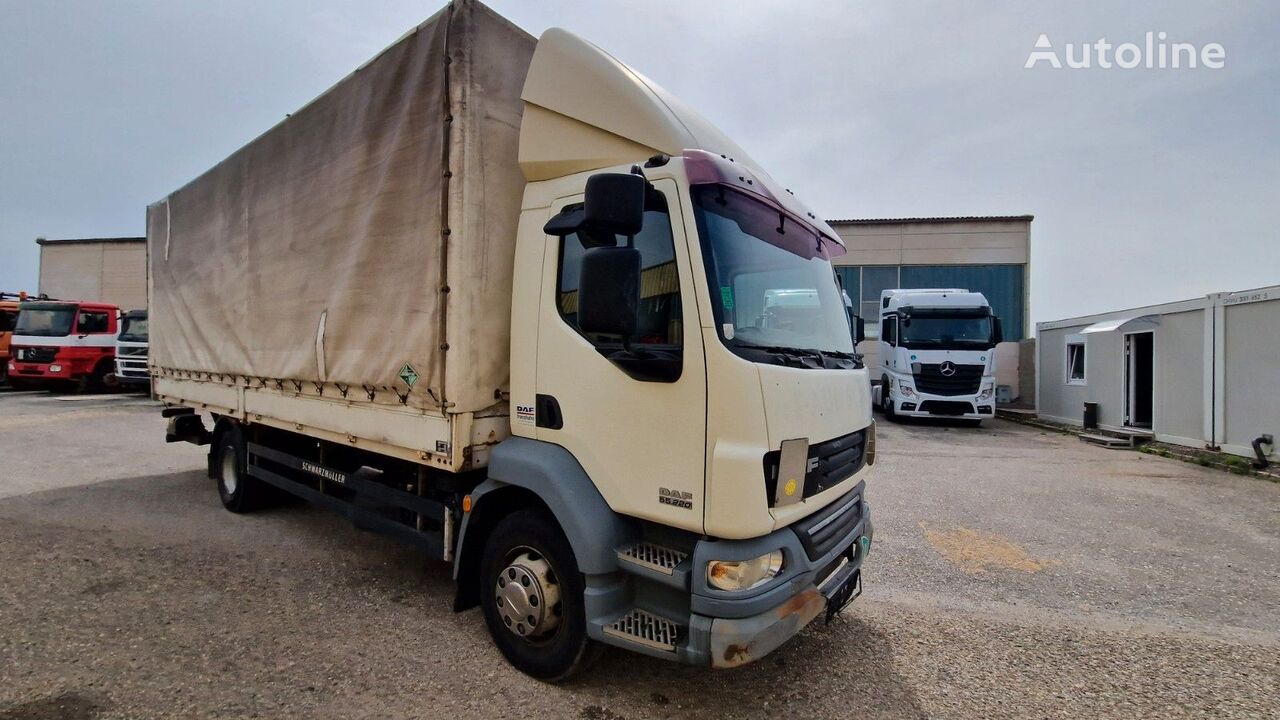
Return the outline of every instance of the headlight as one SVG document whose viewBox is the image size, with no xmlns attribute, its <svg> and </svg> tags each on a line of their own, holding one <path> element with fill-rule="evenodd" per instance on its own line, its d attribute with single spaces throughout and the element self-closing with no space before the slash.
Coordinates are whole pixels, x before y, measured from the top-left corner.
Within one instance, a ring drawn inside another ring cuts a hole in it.
<svg viewBox="0 0 1280 720">
<path fill-rule="evenodd" d="M 900 381 L 899 386 L 900 394 L 906 398 L 912 398 L 916 397 L 916 393 L 912 387 Z"/>
<path fill-rule="evenodd" d="M 707 564 L 707 575 L 709 584 L 717 589 L 731 592 L 747 590 L 763 584 L 779 574 L 783 566 L 783 554 L 779 549 L 764 555 L 747 561 L 712 561 Z"/>
<path fill-rule="evenodd" d="M 53 364 L 49 366 L 49 372 L 57 373 L 62 371 L 62 366 L 58 364 Z"/>
<path fill-rule="evenodd" d="M 993 393 L 993 387 L 987 387 L 981 391 L 981 392 L 976 398 L 979 402 L 983 401 L 988 400 L 992 397 Z"/>
</svg>

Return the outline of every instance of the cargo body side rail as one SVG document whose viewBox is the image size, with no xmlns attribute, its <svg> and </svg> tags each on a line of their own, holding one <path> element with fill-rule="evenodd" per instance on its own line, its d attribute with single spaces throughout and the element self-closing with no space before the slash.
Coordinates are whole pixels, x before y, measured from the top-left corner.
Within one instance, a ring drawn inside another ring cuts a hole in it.
<svg viewBox="0 0 1280 720">
<path fill-rule="evenodd" d="M 422 549 L 433 557 L 451 562 L 453 554 L 452 531 L 456 521 L 453 511 L 447 504 L 393 487 L 383 482 L 384 471 L 364 465 L 351 473 L 250 441 L 247 445 L 247 474 L 278 489 L 347 517 L 358 527 L 375 531 L 401 542 Z"/>
</svg>

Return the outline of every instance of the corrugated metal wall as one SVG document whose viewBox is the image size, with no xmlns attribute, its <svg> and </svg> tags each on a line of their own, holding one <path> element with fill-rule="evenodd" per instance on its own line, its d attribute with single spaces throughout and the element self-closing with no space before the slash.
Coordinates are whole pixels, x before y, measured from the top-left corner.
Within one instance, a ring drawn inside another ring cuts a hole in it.
<svg viewBox="0 0 1280 720">
<path fill-rule="evenodd" d="M 39 292 L 54 298 L 112 303 L 124 310 L 147 308 L 146 267 L 146 255 L 145 242 L 122 242 L 50 244 L 41 246 Z"/>
</svg>

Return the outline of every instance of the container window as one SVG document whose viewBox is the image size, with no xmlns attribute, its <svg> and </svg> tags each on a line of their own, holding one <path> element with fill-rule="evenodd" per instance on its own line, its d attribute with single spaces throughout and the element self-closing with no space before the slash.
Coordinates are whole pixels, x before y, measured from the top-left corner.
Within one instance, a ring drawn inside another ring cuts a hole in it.
<svg viewBox="0 0 1280 720">
<path fill-rule="evenodd" d="M 1086 384 L 1085 365 L 1085 344 L 1081 342 L 1070 342 L 1066 344 L 1067 358 L 1067 384 L 1082 385 Z"/>
</svg>

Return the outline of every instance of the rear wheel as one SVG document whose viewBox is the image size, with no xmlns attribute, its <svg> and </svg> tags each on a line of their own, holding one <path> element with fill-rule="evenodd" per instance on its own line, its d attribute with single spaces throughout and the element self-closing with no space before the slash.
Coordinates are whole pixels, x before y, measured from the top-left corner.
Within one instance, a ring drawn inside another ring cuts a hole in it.
<svg viewBox="0 0 1280 720">
<path fill-rule="evenodd" d="M 600 647 L 587 637 L 583 595 L 584 582 L 568 542 L 554 521 L 539 512 L 521 511 L 504 518 L 490 534 L 481 559 L 480 594 L 486 623 L 496 645 L 510 663 L 519 670 L 537 679 L 550 682 L 565 680 L 590 663 L 598 653 Z"/>
<path fill-rule="evenodd" d="M 218 434 L 217 444 L 214 449 L 215 457 L 216 483 L 221 502 L 226 509 L 235 513 L 243 513 L 255 509 L 260 499 L 262 489 L 259 481 L 247 475 L 245 444 L 239 430 L 233 426 Z"/>
</svg>

